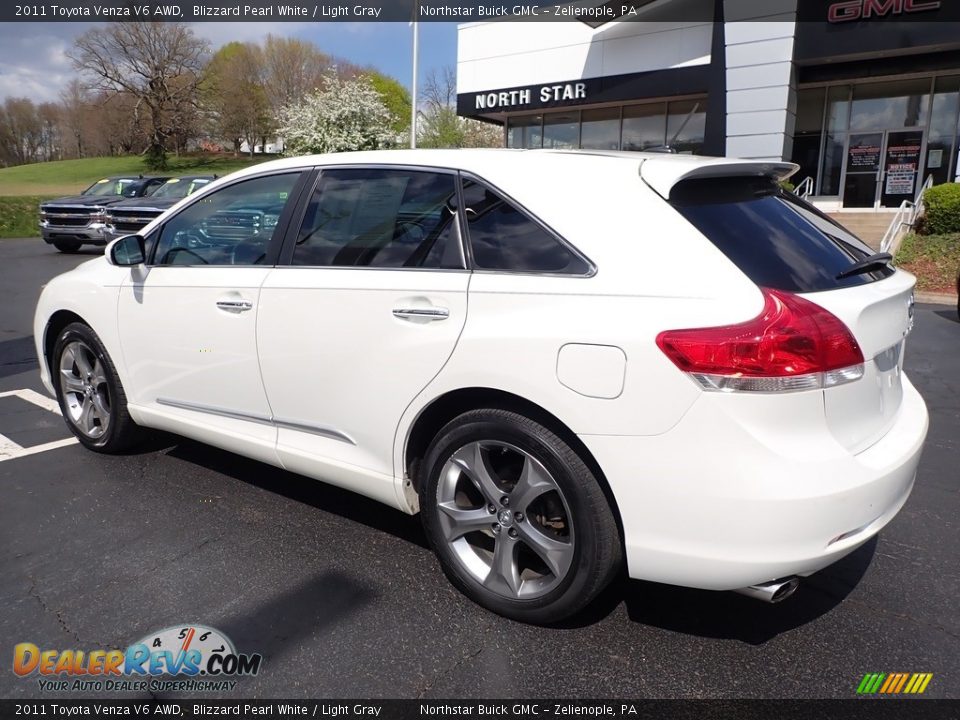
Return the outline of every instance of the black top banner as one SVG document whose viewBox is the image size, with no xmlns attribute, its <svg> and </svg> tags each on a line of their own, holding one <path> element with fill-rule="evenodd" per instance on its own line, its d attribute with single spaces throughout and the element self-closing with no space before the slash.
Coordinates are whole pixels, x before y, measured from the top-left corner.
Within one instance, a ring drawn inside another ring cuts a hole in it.
<svg viewBox="0 0 960 720">
<path fill-rule="evenodd" d="M 4 0 L 0 5 L 0 22 L 93 22 L 100 21 L 279 22 L 471 22 L 496 20 L 549 22 L 554 21 L 582 22 L 597 28 L 614 21 L 709 22 L 714 21 L 715 3 L 711 0 L 693 2 L 678 0 L 577 0 L 562 2 L 518 2 L 506 0 L 345 0 L 340 3 L 303 1 L 255 0 L 59 0 L 53 2 L 11 2 Z M 960 3 L 955 0 L 797 0 L 797 21 L 838 24 L 869 24 L 918 20 L 935 21 L 960 21 Z M 768 21 L 770 12 L 768 0 L 738 0 L 725 3 L 726 21 Z"/>
<path fill-rule="evenodd" d="M 319 718 L 326 720 L 341 718 L 366 718 L 372 720 L 423 720 L 457 718 L 509 718 L 574 720 L 579 719 L 646 720 L 809 720 L 946 720 L 958 717 L 960 701 L 934 700 L 670 700 L 559 700 L 555 699 L 491 700 L 216 700 L 199 699 L 143 700 L 0 700 L 0 717 L 102 717 L 125 716 L 184 718 Z"/>
</svg>

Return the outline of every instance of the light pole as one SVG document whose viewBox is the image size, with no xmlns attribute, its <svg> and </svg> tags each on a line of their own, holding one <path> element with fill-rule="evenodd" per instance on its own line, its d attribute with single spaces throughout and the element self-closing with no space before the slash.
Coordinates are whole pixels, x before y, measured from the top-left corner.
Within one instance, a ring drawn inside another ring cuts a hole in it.
<svg viewBox="0 0 960 720">
<path fill-rule="evenodd" d="M 414 0 L 413 5 L 413 18 L 411 22 L 413 30 L 412 78 L 411 89 L 412 102 L 410 140 L 410 148 L 417 148 L 417 103 L 418 95 L 417 91 L 418 81 L 418 42 L 419 36 L 417 16 L 419 0 Z"/>
</svg>

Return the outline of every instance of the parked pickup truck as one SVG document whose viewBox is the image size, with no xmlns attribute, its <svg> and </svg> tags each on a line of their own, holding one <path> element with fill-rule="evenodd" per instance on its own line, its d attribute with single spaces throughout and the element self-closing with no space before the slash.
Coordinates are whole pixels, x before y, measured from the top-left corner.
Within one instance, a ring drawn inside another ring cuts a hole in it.
<svg viewBox="0 0 960 720">
<path fill-rule="evenodd" d="M 59 198 L 41 203 L 39 210 L 39 223 L 43 240 L 65 253 L 77 252 L 83 244 L 106 246 L 108 238 L 105 232 L 107 208 L 126 199 L 148 196 L 162 186 L 169 177 L 145 177 L 141 175 L 108 177 L 97 181 L 78 195 Z"/>
<path fill-rule="evenodd" d="M 147 198 L 132 198 L 113 204 L 107 209 L 105 235 L 107 242 L 119 237 L 137 233 L 151 221 L 181 200 L 216 179 L 217 175 L 195 175 L 169 179 Z"/>
</svg>

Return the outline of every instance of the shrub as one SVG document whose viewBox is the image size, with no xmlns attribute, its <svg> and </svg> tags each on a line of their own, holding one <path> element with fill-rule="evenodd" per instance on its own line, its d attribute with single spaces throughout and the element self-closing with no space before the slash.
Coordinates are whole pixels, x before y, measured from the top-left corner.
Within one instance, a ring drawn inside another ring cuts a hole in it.
<svg viewBox="0 0 960 720">
<path fill-rule="evenodd" d="M 954 233 L 960 232 L 960 183 L 946 183 L 928 189 L 924 195 L 925 214 L 918 230 L 927 235 Z"/>
</svg>

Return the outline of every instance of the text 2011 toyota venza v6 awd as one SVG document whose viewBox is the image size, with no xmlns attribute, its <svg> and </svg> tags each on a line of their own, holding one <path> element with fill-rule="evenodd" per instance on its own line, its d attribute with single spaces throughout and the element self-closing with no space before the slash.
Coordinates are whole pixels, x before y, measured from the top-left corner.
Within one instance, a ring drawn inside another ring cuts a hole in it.
<svg viewBox="0 0 960 720">
<path fill-rule="evenodd" d="M 451 582 L 477 602 L 504 615 L 531 622 L 555 622 L 587 605 L 625 563 L 630 577 L 780 600 L 804 577 L 836 561 L 875 535 L 902 507 L 911 491 L 928 423 L 924 402 L 903 372 L 904 344 L 912 325 L 914 278 L 778 185 L 794 165 L 662 155 L 506 151 L 395 151 L 292 158 L 257 166 L 212 183 L 97 258 L 49 282 L 38 305 L 35 328 L 44 384 L 57 396 L 70 429 L 90 449 L 110 453 L 133 444 L 144 427 L 170 431 L 351 490 L 423 518 L 427 534 Z"/>
</svg>

